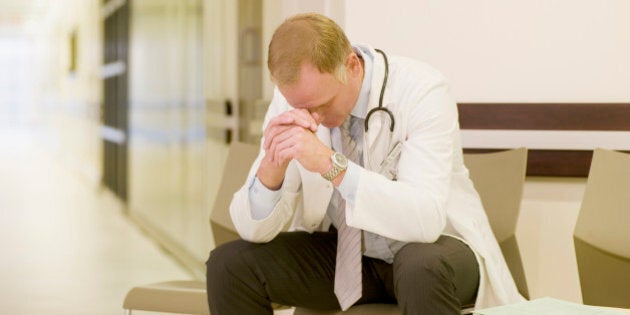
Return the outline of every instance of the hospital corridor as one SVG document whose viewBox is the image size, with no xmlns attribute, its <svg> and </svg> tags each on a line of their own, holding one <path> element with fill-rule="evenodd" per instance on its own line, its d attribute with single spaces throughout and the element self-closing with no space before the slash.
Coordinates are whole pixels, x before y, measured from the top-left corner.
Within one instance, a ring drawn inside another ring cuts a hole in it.
<svg viewBox="0 0 630 315">
<path fill-rule="evenodd" d="M 619 192 L 630 187 L 630 44 L 630 2 L 625 0 L 595 1 L 581 0 L 483 1 L 465 2 L 417 0 L 92 0 L 0 0 L 0 315 L 96 315 L 133 314 L 209 314 L 205 284 L 208 255 L 218 244 L 238 237 L 228 207 L 237 187 L 241 187 L 260 144 L 270 104 L 285 100 L 268 70 L 269 44 L 276 28 L 288 18 L 306 12 L 318 13 L 337 23 L 350 40 L 352 53 L 378 52 L 367 65 L 372 67 L 383 58 L 389 73 L 368 72 L 373 84 L 357 85 L 357 91 L 370 87 L 361 100 L 377 100 L 374 89 L 380 89 L 383 109 L 393 109 L 398 133 L 409 121 L 389 98 L 400 92 L 395 68 L 399 55 L 426 63 L 444 75 L 444 89 L 452 99 L 452 119 L 460 124 L 453 145 L 464 154 L 460 162 L 480 195 L 479 213 L 488 215 L 488 235 L 495 238 L 515 286 L 514 294 L 528 300 L 622 308 L 621 314 L 630 314 L 629 293 L 611 286 L 630 282 L 630 253 L 626 248 L 630 235 L 619 223 L 630 221 L 630 194 Z M 393 181 L 413 177 L 397 173 L 398 154 L 409 151 L 406 137 L 386 153 Z M 275 315 L 316 315 L 316 311 L 273 304 Z M 316 179 L 327 185 L 343 170 L 334 168 Z M 364 308 L 347 314 L 375 314 L 371 303 Z M 150 285 L 169 281 L 182 281 L 166 289 Z M 518 160 L 498 160 L 503 153 L 519 155 Z M 294 199 L 307 203 L 300 185 Z M 385 111 L 375 115 L 378 133 Z M 423 132 L 435 126 L 417 124 Z M 434 175 L 431 169 L 412 174 Z M 401 315 L 394 303 L 387 309 Z"/>
</svg>

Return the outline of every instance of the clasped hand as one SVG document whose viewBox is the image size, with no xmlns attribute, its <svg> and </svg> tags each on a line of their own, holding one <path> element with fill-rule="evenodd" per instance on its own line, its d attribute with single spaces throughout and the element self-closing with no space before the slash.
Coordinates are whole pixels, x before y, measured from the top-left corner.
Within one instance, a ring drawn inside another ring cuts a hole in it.
<svg viewBox="0 0 630 315">
<path fill-rule="evenodd" d="M 271 119 L 264 131 L 264 136 L 265 140 L 263 146 L 265 153 L 264 161 L 275 168 L 286 169 L 289 162 L 293 159 L 297 160 L 303 167 L 312 172 L 325 173 L 330 167 L 330 157 L 333 151 L 321 142 L 315 133 L 320 122 L 319 117 L 316 113 L 312 114 L 305 109 L 293 109 Z"/>
</svg>

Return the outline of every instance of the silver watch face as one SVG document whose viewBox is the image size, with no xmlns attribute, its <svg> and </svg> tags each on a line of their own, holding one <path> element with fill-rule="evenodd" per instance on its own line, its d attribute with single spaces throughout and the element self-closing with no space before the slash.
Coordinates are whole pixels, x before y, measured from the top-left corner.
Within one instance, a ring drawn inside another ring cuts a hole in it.
<svg viewBox="0 0 630 315">
<path fill-rule="evenodd" d="M 346 157 L 342 154 L 338 152 L 335 152 L 332 157 L 332 160 L 334 164 L 338 167 L 343 169 L 347 168 L 347 166 L 348 162 Z"/>
</svg>

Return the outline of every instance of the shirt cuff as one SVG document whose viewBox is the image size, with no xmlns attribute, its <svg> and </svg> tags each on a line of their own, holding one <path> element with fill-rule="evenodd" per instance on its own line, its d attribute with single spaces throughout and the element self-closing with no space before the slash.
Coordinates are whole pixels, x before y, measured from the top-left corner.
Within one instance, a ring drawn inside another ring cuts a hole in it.
<svg viewBox="0 0 630 315">
<path fill-rule="evenodd" d="M 361 167 L 353 162 L 348 160 L 348 166 L 345 172 L 344 177 L 341 182 L 337 189 L 345 200 L 353 205 L 356 198 L 356 193 L 358 185 L 359 178 L 361 171 Z"/>
<path fill-rule="evenodd" d="M 281 189 L 275 191 L 269 189 L 262 184 L 256 176 L 253 182 L 249 189 L 249 197 L 251 214 L 253 219 L 257 220 L 261 220 L 267 218 L 271 213 L 280 199 L 281 195 Z"/>
</svg>

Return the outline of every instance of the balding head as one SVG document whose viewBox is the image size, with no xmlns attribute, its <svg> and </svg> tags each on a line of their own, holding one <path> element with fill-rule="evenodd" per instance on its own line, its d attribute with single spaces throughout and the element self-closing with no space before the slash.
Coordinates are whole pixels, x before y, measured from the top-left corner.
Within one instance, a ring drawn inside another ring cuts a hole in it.
<svg viewBox="0 0 630 315">
<path fill-rule="evenodd" d="M 293 16 L 281 24 L 276 30 L 269 45 L 268 65 L 272 78 L 277 85 L 290 85 L 296 83 L 299 77 L 301 66 L 305 61 L 317 68 L 320 72 L 334 74 L 340 81 L 345 82 L 345 71 L 344 64 L 348 55 L 352 52 L 352 48 L 342 29 L 332 20 L 320 14 L 308 13 Z"/>
</svg>

